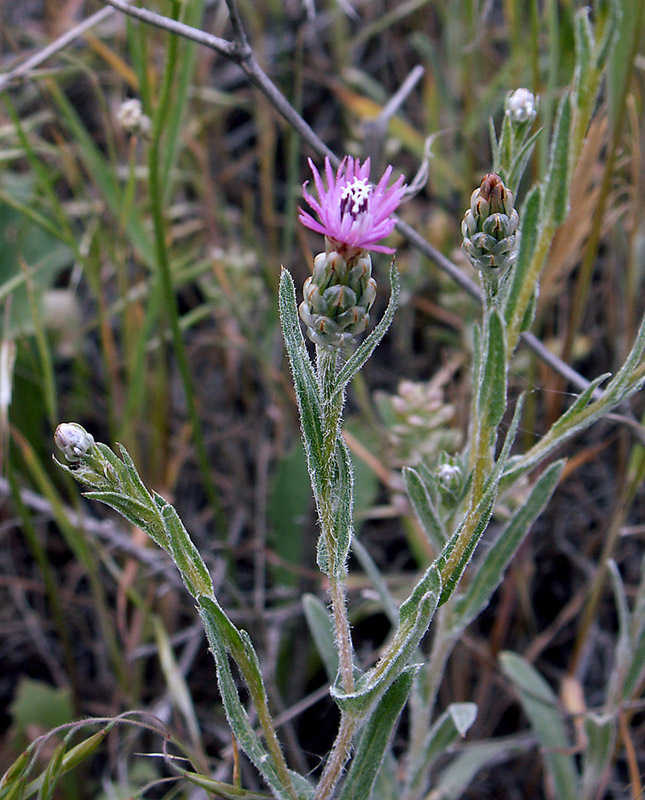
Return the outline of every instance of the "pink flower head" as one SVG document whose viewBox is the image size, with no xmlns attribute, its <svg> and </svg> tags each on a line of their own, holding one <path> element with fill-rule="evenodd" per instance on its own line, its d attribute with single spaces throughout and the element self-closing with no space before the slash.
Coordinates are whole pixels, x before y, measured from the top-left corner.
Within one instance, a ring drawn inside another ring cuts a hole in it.
<svg viewBox="0 0 645 800">
<path fill-rule="evenodd" d="M 361 164 L 358 158 L 345 157 L 334 175 L 329 159 L 325 158 L 326 189 L 321 177 L 312 160 L 308 160 L 313 176 L 318 196 L 318 200 L 307 191 L 308 182 L 303 183 L 303 195 L 308 204 L 318 215 L 320 222 L 301 208 L 298 218 L 303 225 L 326 236 L 335 243 L 349 247 L 393 254 L 393 249 L 376 243 L 391 233 L 395 224 L 391 216 L 400 204 L 405 188 L 403 175 L 399 177 L 390 187 L 386 188 L 393 167 L 389 165 L 376 187 L 369 183 L 370 159 Z"/>
</svg>

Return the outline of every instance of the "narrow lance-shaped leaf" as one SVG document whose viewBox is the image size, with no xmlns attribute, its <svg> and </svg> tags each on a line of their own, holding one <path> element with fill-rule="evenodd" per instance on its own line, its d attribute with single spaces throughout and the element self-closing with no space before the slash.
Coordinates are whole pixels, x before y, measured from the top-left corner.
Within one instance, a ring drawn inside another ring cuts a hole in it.
<svg viewBox="0 0 645 800">
<path fill-rule="evenodd" d="M 489 341 L 487 351 L 487 357 L 488 361 L 484 369 L 484 380 L 490 379 L 490 384 L 488 388 L 487 407 L 487 415 L 488 425 L 494 428 L 499 424 L 506 409 L 507 384 L 506 373 L 506 342 L 503 324 L 497 309 L 490 312 L 489 323 Z"/>
<path fill-rule="evenodd" d="M 568 203 L 570 178 L 569 147 L 569 136 L 571 124 L 571 102 L 570 97 L 567 93 L 561 100 L 556 120 L 549 161 L 549 168 L 543 195 L 543 207 L 542 218 L 552 221 L 556 225 L 560 224 L 566 219 Z"/>
<path fill-rule="evenodd" d="M 512 170 L 510 172 L 506 182 L 508 187 L 515 197 L 519 189 L 519 185 L 529 160 L 532 154 L 538 139 L 542 132 L 541 127 L 523 143 L 520 149 L 514 157 Z"/>
<path fill-rule="evenodd" d="M 489 770 L 496 765 L 508 761 L 516 755 L 524 753 L 533 746 L 533 742 L 511 737 L 498 741 L 494 741 L 469 746 L 452 760 L 433 783 L 433 790 L 438 798 L 460 798 L 472 782 L 477 773 L 484 768 Z"/>
<path fill-rule="evenodd" d="M 494 173 L 500 173 L 500 155 L 499 144 L 497 139 L 494 121 L 492 117 L 489 120 L 489 134 L 491 146 L 493 169 Z"/>
<path fill-rule="evenodd" d="M 399 274 L 393 259 L 390 269 L 390 275 L 391 291 L 389 303 L 383 316 L 377 325 L 349 358 L 340 370 L 336 378 L 336 383 L 334 391 L 335 395 L 343 391 L 368 360 L 386 333 L 393 319 L 399 300 L 400 288 Z"/>
<path fill-rule="evenodd" d="M 634 602 L 630 635 L 632 643 L 633 657 L 623 685 L 623 700 L 628 700 L 634 694 L 645 678 L 645 554 L 641 562 L 641 578 Z"/>
<path fill-rule="evenodd" d="M 509 652 L 500 654 L 500 659 L 504 673 L 513 683 L 519 692 L 520 701 L 542 748 L 545 765 L 553 780 L 558 800 L 580 800 L 578 776 L 572 756 L 567 754 L 570 744 L 556 695 L 545 681 L 528 661 L 516 654 Z M 559 750 L 563 752 L 553 752 Z"/>
<path fill-rule="evenodd" d="M 618 620 L 618 634 L 614 648 L 614 662 L 607 692 L 608 704 L 611 706 L 619 704 L 622 696 L 624 679 L 633 659 L 632 645 L 630 634 L 632 623 L 624 585 L 618 567 L 613 559 L 608 559 L 607 566 L 613 591 Z"/>
<path fill-rule="evenodd" d="M 348 449 L 343 439 L 339 437 L 337 442 L 336 455 L 338 470 L 336 484 L 334 488 L 334 551 L 330 559 L 330 568 L 339 577 L 344 576 L 347 558 L 351 542 L 353 530 L 353 469 Z"/>
<path fill-rule="evenodd" d="M 423 530 L 436 552 L 441 552 L 448 538 L 445 527 L 433 503 L 425 484 L 417 471 L 412 468 L 404 468 L 403 476 L 408 496 Z"/>
<path fill-rule="evenodd" d="M 419 668 L 419 664 L 405 669 L 394 681 L 376 706 L 362 735 L 348 774 L 343 784 L 339 800 L 370 800 L 374 784 L 388 747 L 390 739 L 398 718 L 406 702 Z"/>
<path fill-rule="evenodd" d="M 319 493 L 323 464 L 323 437 L 321 427 L 321 408 L 318 385 L 311 362 L 308 355 L 298 318 L 294 283 L 288 271 L 283 269 L 280 277 L 279 294 L 279 309 L 284 339 L 292 374 L 301 420 L 304 443 L 310 473 L 315 492 Z"/>
<path fill-rule="evenodd" d="M 393 625 L 397 625 L 399 610 L 379 569 L 367 550 L 358 538 L 355 535 L 352 539 L 351 549 L 363 569 L 369 577 L 373 587 L 378 594 L 382 604 L 383 611 Z"/>
<path fill-rule="evenodd" d="M 581 8 L 574 17 L 574 35 L 576 58 L 573 85 L 573 96 L 575 108 L 583 109 L 589 101 L 589 94 L 590 90 L 589 79 L 592 66 L 591 62 L 594 48 L 594 39 L 593 30 L 589 18 L 590 8 Z"/>
<path fill-rule="evenodd" d="M 473 703 L 454 703 L 449 706 L 434 723 L 426 736 L 421 753 L 415 761 L 410 765 L 406 784 L 409 794 L 419 795 L 423 788 L 420 784 L 439 757 L 460 737 L 465 736 L 477 717 L 477 706 Z"/>
<path fill-rule="evenodd" d="M 323 664 L 329 681 L 333 683 L 337 677 L 339 665 L 338 653 L 336 648 L 332 621 L 326 608 L 316 596 L 309 594 L 305 594 L 302 601 L 306 621 Z"/>
<path fill-rule="evenodd" d="M 265 748 L 252 726 L 247 713 L 240 700 L 229 664 L 227 650 L 230 651 L 242 674 L 258 712 L 266 706 L 266 695 L 256 659 L 249 656 L 249 644 L 230 621 L 214 598 L 199 597 L 199 611 L 216 664 L 219 689 L 229 725 L 241 748 L 258 770 L 279 800 L 295 800 L 296 796 L 286 766 Z"/>
<path fill-rule="evenodd" d="M 611 763 L 615 747 L 616 733 L 616 720 L 611 714 L 587 714 L 584 719 L 584 730 L 587 737 L 587 745 L 584 751 L 581 800 L 594 800 L 597 796 L 599 780 Z"/>
<path fill-rule="evenodd" d="M 168 503 L 155 493 L 155 501 L 158 505 L 162 501 L 160 509 L 168 536 L 170 554 L 181 574 L 188 591 L 196 598 L 202 595 L 213 595 L 213 586 L 211 576 L 197 548 L 192 541 L 190 537 L 173 506 Z"/>
<path fill-rule="evenodd" d="M 516 313 L 518 299 L 527 275 L 536 245 L 538 232 L 540 203 L 541 203 L 540 188 L 536 186 L 529 192 L 523 207 L 521 217 L 521 231 L 518 255 L 517 261 L 513 267 L 510 276 L 510 282 L 504 302 L 504 315 L 507 325 Z"/>
<path fill-rule="evenodd" d="M 588 427 L 594 422 L 606 414 L 614 407 L 640 389 L 645 382 L 645 375 L 641 369 L 637 379 L 634 374 L 639 366 L 645 347 L 645 318 L 644 316 L 633 346 L 624 364 L 605 390 L 600 398 L 579 409 L 576 415 L 565 412 L 565 424 L 560 420 L 556 422 L 542 439 L 521 457 L 515 460 L 505 479 L 521 471 L 525 471 L 541 461 L 569 438 Z"/>
<path fill-rule="evenodd" d="M 465 627 L 486 607 L 493 593 L 501 582 L 508 565 L 529 531 L 531 526 L 549 501 L 560 479 L 565 462 L 559 461 L 549 466 L 534 485 L 528 498 L 516 512 L 496 540 L 489 548 L 484 559 L 478 566 L 465 594 L 456 601 L 455 608 L 456 625 L 460 628 Z"/>
<path fill-rule="evenodd" d="M 611 373 L 604 373 L 593 380 L 585 390 L 577 397 L 575 401 L 560 417 L 554 424 L 553 429 L 557 431 L 559 429 L 566 429 L 572 419 L 574 419 L 590 403 L 597 388 L 611 376 Z"/>
</svg>

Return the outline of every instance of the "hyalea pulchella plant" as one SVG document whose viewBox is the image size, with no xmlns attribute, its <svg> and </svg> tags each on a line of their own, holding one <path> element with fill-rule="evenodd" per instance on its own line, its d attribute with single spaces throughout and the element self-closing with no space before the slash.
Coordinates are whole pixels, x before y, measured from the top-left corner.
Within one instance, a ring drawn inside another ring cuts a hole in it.
<svg viewBox="0 0 645 800">
<path fill-rule="evenodd" d="M 426 451 L 402 472 L 406 491 L 435 557 L 399 605 L 353 531 L 354 472 L 342 431 L 345 391 L 388 331 L 398 302 L 399 282 L 394 260 L 390 266 L 391 298 L 383 317 L 358 345 L 355 338 L 368 330 L 376 291 L 371 252 L 387 255 L 394 251 L 382 242 L 394 229 L 394 214 L 405 195 L 404 177 L 391 181 L 391 166 L 376 184 L 370 183 L 370 162 L 347 156 L 335 170 L 327 158 L 321 175 L 311 161 L 316 196 L 303 186 L 304 198 L 316 216 L 301 208 L 300 222 L 326 238 L 298 304 L 292 277 L 283 269 L 279 289 L 279 312 L 300 414 L 303 441 L 318 517 L 317 561 L 329 587 L 329 607 L 311 594 L 303 599 L 304 613 L 330 679 L 330 692 L 341 713 L 336 740 L 317 775 L 302 775 L 291 769 L 277 731 L 259 659 L 249 634 L 235 625 L 217 600 L 209 571 L 172 504 L 145 487 L 128 452 L 120 446 L 118 455 L 74 422 L 60 424 L 54 438 L 68 463 L 62 467 L 88 489 L 85 496 L 109 505 L 142 530 L 172 558 L 196 604 L 214 659 L 222 702 L 235 742 L 260 774 L 270 795 L 212 778 L 194 762 L 168 759 L 177 772 L 215 797 L 293 800 L 418 800 L 459 796 L 480 767 L 508 754 L 514 745 L 496 741 L 457 755 L 439 772 L 436 762 L 473 723 L 478 709 L 472 702 L 455 703 L 438 712 L 437 693 L 449 654 L 467 625 L 485 608 L 529 529 L 556 489 L 565 462 L 551 460 L 530 484 L 531 471 L 563 443 L 636 393 L 645 383 L 645 320 L 628 355 L 615 376 L 601 375 L 586 388 L 540 440 L 523 453 L 512 453 L 524 406 L 521 397 L 508 409 L 507 380 L 511 360 L 535 313 L 540 278 L 555 231 L 566 217 L 570 184 L 616 32 L 616 7 L 594 30 L 585 12 L 576 17 L 577 66 L 572 89 L 562 97 L 550 138 L 550 152 L 543 179 L 530 188 L 516 209 L 522 177 L 540 133 L 533 131 L 538 109 L 536 98 L 525 88 L 509 93 L 499 134 L 491 126 L 493 167 L 473 193 L 462 223 L 463 249 L 481 280 L 483 313 L 474 335 L 470 421 L 467 438 L 460 452 L 454 435 L 440 437 L 432 414 L 423 430 L 446 449 L 432 457 Z M 572 756 L 567 728 L 550 688 L 529 662 L 512 653 L 501 654 L 502 669 L 515 686 L 538 743 L 544 748 L 545 771 L 556 798 L 591 800 L 613 755 L 621 704 L 633 696 L 645 676 L 645 576 L 630 611 L 617 569 L 609 566 L 620 615 L 621 635 L 613 677 L 602 713 L 580 713 L 587 746 L 579 763 Z M 392 632 L 376 664 L 365 670 L 354 649 L 347 598 L 347 560 L 352 548 L 367 572 L 392 624 Z M 2 778 L 0 800 L 34 795 L 50 797 L 60 776 L 96 750 L 106 732 L 102 731 L 71 749 L 61 740 L 46 772 L 32 779 L 33 750 L 26 751 Z M 522 485 L 523 496 L 462 584 L 461 579 L 491 519 L 498 499 Z M 394 750 L 390 744 L 400 715 L 407 703 L 408 740 Z M 426 395 L 407 390 L 409 402 L 427 402 Z M 312 360 L 302 331 L 301 320 L 316 354 Z M 432 623 L 433 635 L 429 648 L 423 642 Z M 128 110 L 128 124 L 138 110 L 135 103 Z M 241 693 L 231 662 L 245 687 Z"/>
</svg>

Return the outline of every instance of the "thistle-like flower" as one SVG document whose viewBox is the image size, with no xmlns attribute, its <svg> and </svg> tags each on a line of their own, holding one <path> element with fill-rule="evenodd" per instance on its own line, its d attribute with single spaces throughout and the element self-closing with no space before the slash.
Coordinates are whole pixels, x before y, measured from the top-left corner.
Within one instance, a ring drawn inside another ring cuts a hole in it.
<svg viewBox="0 0 645 800">
<path fill-rule="evenodd" d="M 519 222 L 519 216 L 513 205 L 513 194 L 507 189 L 499 175 L 490 172 L 483 179 L 480 187 L 472 193 L 470 205 L 462 222 L 463 248 L 475 268 L 493 276 L 500 276 L 514 263 L 517 256 L 517 233 Z"/>
<path fill-rule="evenodd" d="M 361 165 L 359 160 L 346 157 L 334 175 L 329 159 L 325 161 L 326 185 L 311 159 L 309 163 L 314 179 L 318 200 L 307 191 L 308 181 L 303 186 L 303 196 L 320 220 L 300 208 L 299 220 L 303 225 L 325 236 L 326 250 L 314 259 L 313 275 L 305 281 L 303 289 L 304 299 L 299 311 L 310 339 L 318 345 L 335 348 L 351 344 L 355 335 L 364 331 L 369 323 L 369 312 L 376 296 L 376 283 L 372 277 L 370 250 L 393 254 L 393 249 L 377 243 L 391 233 L 395 223 L 391 216 L 401 201 L 405 189 L 403 175 L 387 188 L 393 167 L 388 167 L 376 186 L 369 183 L 370 163 L 369 158 Z"/>
</svg>

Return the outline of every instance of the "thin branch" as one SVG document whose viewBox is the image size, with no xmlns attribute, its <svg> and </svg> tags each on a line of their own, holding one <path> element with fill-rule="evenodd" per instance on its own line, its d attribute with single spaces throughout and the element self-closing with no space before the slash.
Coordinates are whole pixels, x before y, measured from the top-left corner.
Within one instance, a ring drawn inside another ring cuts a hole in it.
<svg viewBox="0 0 645 800">
<path fill-rule="evenodd" d="M 418 64 L 410 72 L 399 88 L 385 105 L 375 120 L 368 121 L 365 126 L 364 144 L 366 153 L 370 156 L 373 166 L 378 167 L 379 174 L 386 135 L 391 118 L 395 115 L 424 74 L 424 68 Z"/>
<path fill-rule="evenodd" d="M 144 8 L 134 6 L 124 0 L 101 0 L 106 4 L 130 16 L 141 20 L 154 26 L 203 45 L 238 63 L 242 57 L 235 43 L 226 40 Z"/>
<path fill-rule="evenodd" d="M 235 0 L 226 0 L 226 4 L 229 12 L 230 19 L 234 34 L 234 39 L 238 49 L 239 53 L 246 57 L 251 54 L 252 50 L 247 37 Z"/>
<path fill-rule="evenodd" d="M 0 76 L 0 92 L 7 88 L 13 81 L 23 77 L 46 61 L 50 57 L 64 48 L 75 39 L 113 14 L 114 10 L 110 8 L 103 8 L 67 31 L 57 39 L 28 58 L 23 62 Z"/>
</svg>

